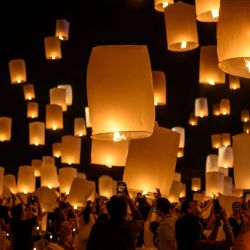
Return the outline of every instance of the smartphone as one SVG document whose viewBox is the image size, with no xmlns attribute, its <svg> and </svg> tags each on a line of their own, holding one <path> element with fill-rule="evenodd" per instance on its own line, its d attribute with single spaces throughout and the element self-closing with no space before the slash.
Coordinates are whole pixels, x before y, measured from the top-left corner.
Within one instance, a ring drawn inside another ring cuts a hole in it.
<svg viewBox="0 0 250 250">
<path fill-rule="evenodd" d="M 117 194 L 120 195 L 127 195 L 127 190 L 126 183 L 121 181 L 118 181 L 117 184 Z"/>
<path fill-rule="evenodd" d="M 216 198 L 214 198 L 213 201 L 214 205 L 214 209 L 216 213 L 220 213 L 221 207 L 218 199 Z"/>
</svg>

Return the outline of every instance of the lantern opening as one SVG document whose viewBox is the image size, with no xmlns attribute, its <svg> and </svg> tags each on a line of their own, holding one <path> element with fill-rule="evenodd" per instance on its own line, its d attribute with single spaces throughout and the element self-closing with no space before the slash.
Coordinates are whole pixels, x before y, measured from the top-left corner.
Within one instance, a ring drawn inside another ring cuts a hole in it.
<svg viewBox="0 0 250 250">
<path fill-rule="evenodd" d="M 250 72 L 250 61 L 245 59 L 244 58 L 246 69 L 247 67 L 249 74 Z"/>
<path fill-rule="evenodd" d="M 215 81 L 211 80 L 210 80 L 207 82 L 211 85 L 215 85 Z"/>
<path fill-rule="evenodd" d="M 164 0 L 166 1 L 163 1 L 162 5 L 163 3 L 163 8 L 169 7 L 167 6 L 169 5 L 168 1 Z"/>
<path fill-rule="evenodd" d="M 120 134 L 120 132 L 118 131 L 116 132 L 114 132 L 113 139 L 113 141 L 117 142 L 118 141 L 126 140 L 126 136 L 124 134 Z"/>
<path fill-rule="evenodd" d="M 181 49 L 186 49 L 187 47 L 187 41 L 182 41 L 181 44 Z"/>
<path fill-rule="evenodd" d="M 213 9 L 211 12 L 213 19 L 217 19 L 219 16 L 219 10 L 217 9 Z"/>
<path fill-rule="evenodd" d="M 58 38 L 61 40 L 64 40 L 64 37 L 61 35 L 60 34 Z"/>
</svg>

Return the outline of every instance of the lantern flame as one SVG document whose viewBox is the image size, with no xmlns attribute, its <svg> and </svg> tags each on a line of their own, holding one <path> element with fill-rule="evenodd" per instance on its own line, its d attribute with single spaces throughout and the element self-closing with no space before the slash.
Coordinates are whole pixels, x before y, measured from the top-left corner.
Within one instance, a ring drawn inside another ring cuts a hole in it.
<svg viewBox="0 0 250 250">
<path fill-rule="evenodd" d="M 250 61 L 245 59 L 245 65 L 249 72 L 250 74 Z"/>
<path fill-rule="evenodd" d="M 142 195 L 147 195 L 148 193 L 148 192 L 144 190 L 142 193 Z"/>
<path fill-rule="evenodd" d="M 211 85 L 215 85 L 215 82 L 213 80 L 209 80 L 208 83 Z"/>
<path fill-rule="evenodd" d="M 121 135 L 119 131 L 115 132 L 114 131 L 113 141 L 117 142 L 118 141 L 126 140 L 126 136 L 123 134 Z"/>
<path fill-rule="evenodd" d="M 187 48 L 187 41 L 182 41 L 181 44 L 181 49 L 183 49 Z"/>
<path fill-rule="evenodd" d="M 217 9 L 213 9 L 211 12 L 213 19 L 215 19 L 219 17 L 219 10 Z"/>
<path fill-rule="evenodd" d="M 169 5 L 168 1 L 164 0 L 166 1 L 163 1 L 162 5 L 163 3 L 163 8 L 165 8 Z"/>
<path fill-rule="evenodd" d="M 61 40 L 64 40 L 64 37 L 61 35 L 60 34 L 58 38 Z"/>
</svg>

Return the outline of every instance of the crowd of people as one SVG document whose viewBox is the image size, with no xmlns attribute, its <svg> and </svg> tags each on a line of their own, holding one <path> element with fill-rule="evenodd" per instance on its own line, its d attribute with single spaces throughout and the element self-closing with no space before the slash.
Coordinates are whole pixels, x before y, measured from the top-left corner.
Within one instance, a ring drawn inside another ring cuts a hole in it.
<svg viewBox="0 0 250 250">
<path fill-rule="evenodd" d="M 122 195 L 114 195 L 109 199 L 97 196 L 94 201 L 87 201 L 83 209 L 77 210 L 65 200 L 65 195 L 58 199 L 58 205 L 52 213 L 47 213 L 46 230 L 41 226 L 44 214 L 37 196 L 29 196 L 26 203 L 18 195 L 14 195 L 10 198 L 0 200 L 0 250 L 93 250 L 133 250 L 137 249 L 160 250 L 223 250 L 238 249 L 245 250 L 249 249 L 250 211 L 247 202 L 233 202 L 232 207 L 232 213 L 228 216 L 224 208 L 220 206 L 218 199 L 211 199 L 201 203 L 188 199 L 181 200 L 178 204 L 171 203 L 167 198 L 161 197 L 160 190 L 156 189 L 155 198 L 149 202 L 146 196 L 138 194 L 135 199 L 131 199 L 128 194 Z M 222 227 L 224 233 L 221 239 L 217 239 L 218 232 Z M 209 211 L 209 216 L 204 216 L 205 212 Z"/>
</svg>

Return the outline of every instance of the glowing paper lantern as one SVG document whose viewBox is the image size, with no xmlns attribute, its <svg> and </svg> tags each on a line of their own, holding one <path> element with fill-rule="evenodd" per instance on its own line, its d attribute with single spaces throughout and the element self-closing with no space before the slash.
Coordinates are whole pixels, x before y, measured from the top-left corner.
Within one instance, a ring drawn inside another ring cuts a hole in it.
<svg viewBox="0 0 250 250">
<path fill-rule="evenodd" d="M 181 173 L 176 172 L 175 171 L 173 180 L 176 181 L 181 182 Z"/>
<path fill-rule="evenodd" d="M 32 118 L 33 119 L 38 117 L 38 110 L 39 104 L 36 102 L 28 102 L 27 105 L 27 116 L 28 118 Z"/>
<path fill-rule="evenodd" d="M 199 178 L 192 178 L 192 181 L 191 190 L 196 192 L 197 191 L 201 190 L 201 179 Z"/>
<path fill-rule="evenodd" d="M 38 122 L 33 122 L 29 123 L 29 144 L 32 145 L 38 146 L 39 145 L 45 145 L 45 126 L 44 122 L 40 122 L 36 121 Z"/>
<path fill-rule="evenodd" d="M 225 82 L 225 73 L 221 71 L 218 67 L 217 47 L 215 46 L 209 45 L 211 46 L 202 46 L 200 52 L 200 58 L 199 79 L 199 83 L 204 84 L 216 85 L 217 84 L 224 84 Z"/>
<path fill-rule="evenodd" d="M 33 167 L 34 171 L 35 178 L 36 177 L 40 177 L 40 169 L 42 165 L 42 160 L 37 159 L 33 159 L 31 162 L 31 166 Z"/>
<path fill-rule="evenodd" d="M 244 122 L 249 122 L 249 118 L 250 118 L 249 114 L 249 110 L 248 109 L 245 109 L 241 110 L 241 121 Z"/>
<path fill-rule="evenodd" d="M 56 21 L 56 29 L 55 36 L 59 38 L 61 40 L 68 40 L 69 38 L 69 27 L 70 23 L 65 19 L 59 19 L 57 20 Z"/>
<path fill-rule="evenodd" d="M 179 202 L 179 198 L 180 196 L 182 183 L 177 181 L 173 181 L 169 192 L 168 199 L 171 203 L 176 202 L 178 203 Z"/>
<path fill-rule="evenodd" d="M 24 99 L 26 100 L 30 100 L 35 99 L 36 96 L 35 95 L 34 85 L 32 84 L 25 84 L 24 86 L 23 84 Z"/>
<path fill-rule="evenodd" d="M 78 117 L 74 119 L 74 135 L 76 136 L 83 137 L 81 136 L 86 136 L 87 134 L 87 132 L 84 118 L 80 117 Z"/>
<path fill-rule="evenodd" d="M 11 139 L 11 132 L 12 122 L 12 118 L 6 117 L 0 117 L 0 140 L 1 142 L 6 141 L 10 141 Z"/>
<path fill-rule="evenodd" d="M 230 100 L 228 99 L 221 99 L 220 104 L 220 113 L 223 115 L 230 115 Z"/>
<path fill-rule="evenodd" d="M 233 189 L 233 181 L 232 177 L 226 176 L 224 178 L 224 190 L 223 195 L 232 195 Z"/>
<path fill-rule="evenodd" d="M 243 132 L 249 134 L 250 130 L 250 122 L 247 122 L 243 124 Z"/>
<path fill-rule="evenodd" d="M 160 71 L 152 71 L 153 76 L 153 80 L 154 96 L 154 102 L 155 106 L 160 105 L 166 105 L 166 80 L 164 72 Z"/>
<path fill-rule="evenodd" d="M 61 52 L 61 48 L 60 39 L 56 37 L 47 37 L 44 39 L 45 51 L 46 59 L 48 60 L 52 60 L 61 59 L 62 57 Z"/>
<path fill-rule="evenodd" d="M 240 189 L 250 189 L 250 152 L 249 154 L 250 148 L 250 135 L 248 134 L 239 134 L 234 136 L 233 137 L 233 143 L 234 163 L 234 178 L 235 188 Z"/>
<path fill-rule="evenodd" d="M 208 107 L 207 98 L 196 98 L 195 101 L 195 115 L 196 117 L 200 117 L 202 118 L 206 116 L 208 116 Z"/>
<path fill-rule="evenodd" d="M 232 75 L 248 78 L 250 77 L 250 38 L 248 32 L 250 24 L 249 14 L 250 8 L 250 3 L 248 0 L 234 1 L 221 0 L 220 15 L 217 30 L 217 39 L 218 49 L 219 65 L 220 69 L 225 72 Z"/>
<path fill-rule="evenodd" d="M 86 176 L 86 174 L 84 173 L 77 173 L 77 178 L 86 179 L 87 179 Z"/>
<path fill-rule="evenodd" d="M 193 115 L 195 114 L 191 113 L 189 120 L 189 124 L 192 126 L 197 126 L 198 122 L 198 118 Z"/>
<path fill-rule="evenodd" d="M 134 140 L 130 142 L 129 150 L 127 158 L 126 166 L 124 170 L 124 180 L 130 190 L 140 191 L 155 192 L 156 187 L 160 188 L 162 194 L 166 196 L 169 194 L 170 187 L 174 176 L 179 140 L 180 135 L 177 133 L 165 128 L 159 127 L 155 124 L 154 132 L 152 136 L 148 138 L 138 140 Z"/>
<path fill-rule="evenodd" d="M 34 170 L 32 167 L 28 166 L 20 166 L 18 172 L 17 185 L 17 189 L 19 193 L 33 193 L 35 190 L 35 179 Z"/>
<path fill-rule="evenodd" d="M 184 149 L 183 148 L 179 148 L 177 154 L 177 158 L 181 158 L 184 157 Z"/>
<path fill-rule="evenodd" d="M 50 89 L 50 104 L 55 104 L 61 106 L 63 111 L 67 111 L 66 94 L 66 89 L 64 88 L 54 88 Z"/>
<path fill-rule="evenodd" d="M 220 0 L 196 0 L 195 3 L 196 10 L 197 20 L 203 22 L 216 22 L 218 21 L 220 5 Z"/>
<path fill-rule="evenodd" d="M 169 6 L 169 5 L 174 3 L 174 0 L 155 0 L 154 3 L 154 8 L 155 10 L 160 12 L 164 12 L 165 8 Z"/>
<path fill-rule="evenodd" d="M 57 173 L 57 169 L 55 165 L 47 164 L 43 164 L 40 170 L 41 172 L 41 187 L 47 187 L 51 189 L 52 188 L 57 188 L 59 186 Z"/>
<path fill-rule="evenodd" d="M 58 105 L 54 104 L 49 104 L 47 105 L 46 106 L 46 128 L 49 129 L 55 130 L 59 129 L 63 129 L 63 116 L 62 107 Z"/>
<path fill-rule="evenodd" d="M 109 198 L 114 195 L 113 184 L 113 179 L 109 176 L 105 175 L 98 177 L 99 194 L 101 196 L 103 196 Z"/>
<path fill-rule="evenodd" d="M 212 197 L 214 193 L 216 196 L 219 192 L 220 193 L 222 194 L 224 190 L 224 177 L 223 173 L 219 172 L 207 172 L 206 175 L 206 196 Z"/>
<path fill-rule="evenodd" d="M 218 116 L 221 115 L 220 106 L 220 104 L 213 104 L 213 114 L 214 116 Z"/>
<path fill-rule="evenodd" d="M 173 126 L 172 131 L 174 131 L 180 134 L 180 137 L 179 148 L 184 148 L 185 146 L 185 129 L 182 127 L 174 127 Z"/>
<path fill-rule="evenodd" d="M 17 84 L 21 83 L 26 82 L 26 70 L 25 61 L 22 59 L 14 59 L 9 62 L 9 67 L 11 82 L 13 84 Z"/>
<path fill-rule="evenodd" d="M 16 194 L 17 192 L 16 177 L 14 175 L 10 174 L 6 175 L 4 177 L 3 183 L 4 181 L 4 186 L 5 186 L 9 189 L 11 193 Z"/>
<path fill-rule="evenodd" d="M 73 95 L 72 86 L 68 84 L 61 84 L 63 85 L 58 85 L 58 88 L 61 88 L 66 89 L 66 104 L 67 106 L 71 106 L 73 101 Z"/>
<path fill-rule="evenodd" d="M 55 143 L 53 143 L 52 146 L 53 157 L 59 158 L 60 156 L 61 158 L 61 143 L 57 142 Z"/>
<path fill-rule="evenodd" d="M 43 156 L 42 159 L 42 165 L 55 165 L 55 158 L 51 156 Z"/>
<path fill-rule="evenodd" d="M 176 51 L 178 52 L 191 50 L 196 48 L 199 46 L 198 42 L 197 29 L 195 11 L 195 7 L 191 5 L 182 2 L 178 2 L 166 8 L 164 13 L 166 30 L 168 49 L 171 51 Z"/>
<path fill-rule="evenodd" d="M 206 172 L 217 172 L 219 171 L 218 160 L 218 156 L 214 154 L 209 154 L 211 155 L 207 155 L 206 164 Z"/>
<path fill-rule="evenodd" d="M 243 195 L 243 190 L 241 189 L 237 189 L 233 188 L 232 195 L 233 196 L 238 197 L 242 197 Z"/>
<path fill-rule="evenodd" d="M 86 127 L 88 128 L 92 127 L 92 124 L 90 120 L 89 109 L 88 107 L 85 107 L 85 113 Z"/>
<path fill-rule="evenodd" d="M 224 167 L 219 167 L 219 172 L 223 173 L 224 176 L 229 176 L 229 169 Z"/>
<path fill-rule="evenodd" d="M 181 198 L 186 197 L 186 184 L 181 183 L 181 187 L 180 196 L 179 197 Z"/>
<path fill-rule="evenodd" d="M 73 181 L 77 176 L 77 170 L 76 168 L 68 167 L 64 167 L 66 168 L 61 168 L 59 169 L 59 173 L 58 177 L 59 181 L 60 192 L 63 193 L 69 194 L 70 188 Z"/>
<path fill-rule="evenodd" d="M 61 140 L 61 161 L 62 163 L 73 164 L 80 164 L 81 150 L 81 138 L 75 136 L 69 135 L 65 135 L 67 136 L 63 136 Z"/>
<path fill-rule="evenodd" d="M 222 146 L 225 146 L 226 147 L 231 145 L 231 137 L 230 133 L 223 133 L 221 136 Z"/>
<path fill-rule="evenodd" d="M 128 152 L 129 145 L 129 141 L 122 141 L 118 142 L 102 140 L 92 140 L 91 155 L 91 163 L 93 164 L 97 164 L 104 165 L 109 167 L 116 166 L 125 166 Z"/>
<path fill-rule="evenodd" d="M 212 148 L 216 148 L 217 149 L 222 145 L 221 142 L 221 135 L 219 134 L 212 134 L 211 137 Z"/>
<path fill-rule="evenodd" d="M 196 201 L 202 202 L 204 198 L 204 193 L 198 192 L 194 193 L 193 194 L 193 200 Z"/>
<path fill-rule="evenodd" d="M 240 89 L 240 78 L 235 76 L 230 75 L 229 78 L 229 87 L 231 90 L 235 90 Z"/>
<path fill-rule="evenodd" d="M 234 159 L 233 155 L 233 151 L 232 147 L 228 147 L 222 146 L 220 148 L 219 146 L 218 157 L 218 163 L 219 167 L 230 168 L 234 167 L 233 166 Z"/>
<path fill-rule="evenodd" d="M 4 168 L 2 167 L 0 167 L 0 197 L 2 195 L 3 191 L 4 177 Z"/>
<path fill-rule="evenodd" d="M 115 140 L 136 139 L 147 137 L 152 135 L 155 117 L 155 111 L 154 104 L 152 74 L 149 56 L 146 46 L 134 45 L 115 45 L 113 46 L 98 46 L 93 48 L 89 60 L 87 75 L 87 92 L 90 115 L 93 131 L 92 138 L 99 139 Z M 119 87 L 116 83 L 119 82 Z"/>
</svg>

